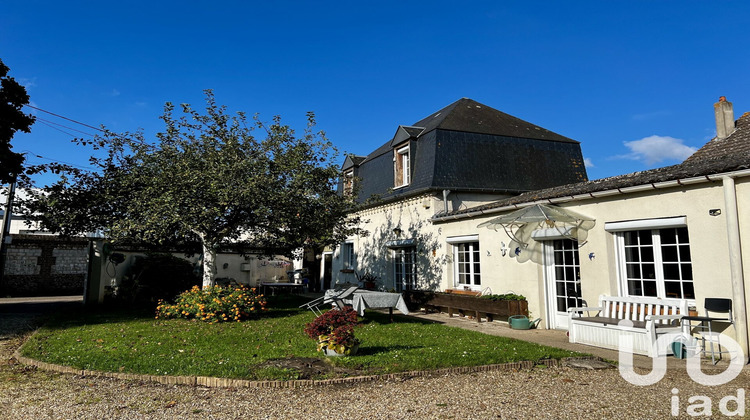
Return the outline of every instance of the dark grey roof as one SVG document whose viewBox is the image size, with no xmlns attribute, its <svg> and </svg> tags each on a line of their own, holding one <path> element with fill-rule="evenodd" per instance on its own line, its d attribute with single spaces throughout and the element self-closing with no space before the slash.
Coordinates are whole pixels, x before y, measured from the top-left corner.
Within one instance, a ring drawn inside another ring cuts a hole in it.
<svg viewBox="0 0 750 420">
<path fill-rule="evenodd" d="M 579 143 L 571 139 L 502 112 L 468 98 L 462 98 L 412 125 L 419 127 L 424 127 L 424 133 L 437 129 L 496 135 L 502 136 Z"/>
<path fill-rule="evenodd" d="M 620 189 L 640 185 L 644 185 L 689 178 L 705 176 L 745 169 L 750 169 L 750 113 L 745 113 L 736 123 L 736 130 L 728 137 L 724 139 L 714 139 L 705 145 L 682 163 L 676 165 L 584 182 L 559 186 L 528 192 L 506 199 L 483 205 L 439 215 L 436 220 L 447 217 L 544 200 L 588 194 L 603 191 Z"/>
<path fill-rule="evenodd" d="M 436 129 L 502 136 L 573 143 L 579 144 L 579 142 L 507 114 L 468 98 L 463 98 L 439 110 L 427 117 L 409 126 L 398 126 L 411 134 L 415 133 L 418 138 Z M 392 150 L 392 139 L 367 155 L 367 161 Z"/>
<path fill-rule="evenodd" d="M 588 180 L 579 143 L 469 99 L 463 98 L 411 126 L 398 126 L 394 137 L 359 162 L 355 175 L 359 180 L 358 201 L 363 202 L 373 195 L 386 199 L 399 198 L 427 191 L 443 190 L 480 192 L 494 194 L 515 194 L 562 184 Z M 394 189 L 393 148 L 407 143 L 410 151 L 411 180 L 408 186 Z M 344 170 L 354 165 L 353 160 L 347 158 Z"/>
<path fill-rule="evenodd" d="M 367 157 L 361 156 L 351 155 L 347 155 L 343 165 L 342 166 L 342 170 L 346 170 L 352 167 L 355 167 L 360 165 L 366 158 Z"/>
</svg>

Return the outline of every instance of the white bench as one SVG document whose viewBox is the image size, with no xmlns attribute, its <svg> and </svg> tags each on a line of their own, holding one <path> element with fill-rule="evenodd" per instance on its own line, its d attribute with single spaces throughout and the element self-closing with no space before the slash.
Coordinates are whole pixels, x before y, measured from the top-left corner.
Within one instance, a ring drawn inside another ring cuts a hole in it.
<svg viewBox="0 0 750 420">
<path fill-rule="evenodd" d="M 643 297 L 617 297 L 600 295 L 598 307 L 581 307 L 569 308 L 569 342 L 584 344 L 615 350 L 619 350 L 619 340 L 621 336 L 632 336 L 633 348 L 633 353 L 651 356 L 671 354 L 671 346 L 660 346 L 655 355 L 653 351 L 657 336 L 661 334 L 681 332 L 680 319 L 688 314 L 688 302 L 683 299 Z M 597 312 L 596 316 L 583 316 L 583 312 Z M 623 320 L 631 321 L 632 325 L 620 325 Z"/>
</svg>

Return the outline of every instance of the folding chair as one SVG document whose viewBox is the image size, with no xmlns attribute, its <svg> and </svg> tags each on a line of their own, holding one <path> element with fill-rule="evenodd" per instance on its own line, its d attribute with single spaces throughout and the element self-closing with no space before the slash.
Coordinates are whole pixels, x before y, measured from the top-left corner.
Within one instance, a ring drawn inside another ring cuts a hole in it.
<svg viewBox="0 0 750 420">
<path fill-rule="evenodd" d="M 732 305 L 732 300 L 725 298 L 706 298 L 704 304 L 705 312 L 705 316 L 686 316 L 681 320 L 689 322 L 696 321 L 701 323 L 695 326 L 691 325 L 690 326 L 699 330 L 700 338 L 702 345 L 701 352 L 705 355 L 707 351 L 706 344 L 708 341 L 709 345 L 713 365 L 717 363 L 716 356 L 717 352 L 721 361 L 721 354 L 728 351 L 721 351 L 720 337 L 721 333 L 713 330 L 712 322 L 718 322 L 727 323 L 733 326 Z M 725 314 L 725 317 L 721 317 L 711 316 L 711 313 L 721 314 Z M 713 348 L 715 344 L 717 349 Z"/>
<path fill-rule="evenodd" d="M 340 310 L 345 309 L 346 304 L 351 304 L 352 297 L 355 291 L 359 289 L 357 286 L 353 286 L 346 289 L 340 293 L 325 300 L 324 303 L 330 303 L 336 307 Z"/>
<path fill-rule="evenodd" d="M 323 305 L 332 304 L 338 309 L 343 309 L 347 303 L 345 299 L 350 301 L 353 294 L 359 288 L 356 286 L 352 286 L 334 295 L 322 296 L 304 304 L 299 306 L 301 308 L 309 309 L 317 316 L 323 315 L 320 306 Z"/>
<path fill-rule="evenodd" d="M 322 312 L 319 307 L 324 302 L 325 296 L 321 296 L 311 301 L 299 306 L 299 308 L 303 308 L 311 310 L 316 316 L 318 316 L 322 315 Z"/>
</svg>

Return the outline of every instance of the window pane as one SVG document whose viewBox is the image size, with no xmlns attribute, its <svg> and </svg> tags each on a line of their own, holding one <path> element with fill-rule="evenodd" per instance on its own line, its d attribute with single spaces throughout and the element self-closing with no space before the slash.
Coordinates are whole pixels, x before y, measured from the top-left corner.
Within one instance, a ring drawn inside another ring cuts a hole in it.
<svg viewBox="0 0 750 420">
<path fill-rule="evenodd" d="M 688 282 L 683 282 L 683 291 L 684 295 L 683 298 L 686 299 L 695 299 L 695 296 L 694 289 L 692 281 Z"/>
<path fill-rule="evenodd" d="M 566 267 L 565 270 L 565 279 L 569 281 L 575 280 L 575 271 L 574 267 Z"/>
<path fill-rule="evenodd" d="M 645 230 L 641 231 L 638 231 L 639 240 L 641 245 L 650 245 L 653 243 L 652 234 L 650 230 Z"/>
<path fill-rule="evenodd" d="M 665 294 L 667 298 L 682 298 L 681 283 L 677 282 L 667 281 L 665 284 Z"/>
<path fill-rule="evenodd" d="M 563 263 L 563 257 L 562 252 L 558 251 L 555 251 L 554 254 L 554 261 L 555 265 L 562 265 Z"/>
<path fill-rule="evenodd" d="M 638 231 L 629 231 L 624 233 L 624 239 L 625 245 L 637 245 L 638 243 Z"/>
<path fill-rule="evenodd" d="M 564 297 L 558 297 L 557 300 L 557 310 L 560 312 L 565 312 L 567 311 L 566 302 L 566 298 Z"/>
<path fill-rule="evenodd" d="M 557 281 L 556 284 L 556 294 L 559 296 L 565 295 L 566 291 L 566 287 L 565 282 L 559 281 Z"/>
<path fill-rule="evenodd" d="M 657 295 L 657 285 L 656 281 L 644 281 L 643 284 L 644 292 L 644 296 L 649 296 L 656 297 Z"/>
<path fill-rule="evenodd" d="M 641 283 L 640 281 L 633 280 L 629 280 L 631 281 L 628 281 L 628 293 L 631 295 L 637 296 L 641 296 L 643 295 Z"/>
<path fill-rule="evenodd" d="M 681 264 L 682 280 L 687 281 L 692 281 L 693 279 L 692 267 L 691 264 Z"/>
<path fill-rule="evenodd" d="M 640 279 L 641 277 L 641 273 L 640 266 L 636 264 L 628 264 L 626 265 L 627 273 L 627 278 L 630 279 Z"/>
<path fill-rule="evenodd" d="M 663 229 L 659 231 L 660 235 L 661 243 L 664 244 L 675 244 L 676 242 L 676 233 L 674 228 L 671 228 L 667 229 Z"/>
<path fill-rule="evenodd" d="M 680 244 L 681 243 L 689 243 L 688 231 L 687 227 L 676 228 L 677 236 Z"/>
<path fill-rule="evenodd" d="M 567 251 L 564 253 L 564 257 L 565 265 L 572 265 L 574 264 L 573 253 L 569 251 Z"/>
<path fill-rule="evenodd" d="M 640 261 L 639 250 L 638 248 L 632 247 L 627 247 L 629 248 L 625 248 L 625 253 L 626 261 L 629 262 L 638 262 Z"/>
<path fill-rule="evenodd" d="M 678 250 L 676 246 L 662 246 L 662 257 L 663 261 L 668 262 L 677 262 L 678 260 Z"/>
<path fill-rule="evenodd" d="M 679 257 L 681 262 L 687 262 L 691 261 L 690 254 L 690 249 L 689 245 L 680 245 L 679 248 Z"/>
<path fill-rule="evenodd" d="M 656 275 L 655 266 L 654 264 L 642 264 L 641 267 L 642 271 L 642 275 L 644 279 L 656 279 Z"/>
<path fill-rule="evenodd" d="M 654 262 L 654 248 L 650 246 L 648 247 L 642 247 L 641 250 L 641 257 L 643 262 Z"/>
<path fill-rule="evenodd" d="M 663 266 L 664 278 L 666 280 L 681 280 L 680 273 L 680 269 L 679 264 L 666 264 L 666 262 Z"/>
</svg>

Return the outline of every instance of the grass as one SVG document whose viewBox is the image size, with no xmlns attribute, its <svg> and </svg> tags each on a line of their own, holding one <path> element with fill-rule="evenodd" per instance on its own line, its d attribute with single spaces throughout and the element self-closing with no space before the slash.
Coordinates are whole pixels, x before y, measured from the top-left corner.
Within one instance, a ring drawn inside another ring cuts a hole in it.
<svg viewBox="0 0 750 420">
<path fill-rule="evenodd" d="M 268 362 L 298 358 L 326 358 L 303 332 L 305 324 L 315 319 L 313 313 L 296 308 L 306 300 L 295 297 L 281 297 L 269 302 L 270 310 L 263 318 L 236 323 L 209 324 L 179 319 L 169 320 L 154 320 L 153 312 L 127 309 L 66 314 L 51 321 L 22 347 L 22 355 L 44 361 L 84 369 L 158 375 L 206 376 L 262 380 L 275 379 L 295 379 L 300 375 L 297 370 Z M 377 374 L 460 366 L 471 366 L 529 360 L 534 361 L 575 356 L 580 354 L 551 347 L 446 326 L 413 318 L 396 316 L 395 322 L 390 323 L 386 315 L 369 311 L 354 334 L 363 342 L 356 356 L 328 358 L 338 371 L 317 375 L 323 377 L 362 374 Z"/>
</svg>

